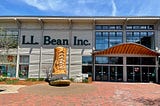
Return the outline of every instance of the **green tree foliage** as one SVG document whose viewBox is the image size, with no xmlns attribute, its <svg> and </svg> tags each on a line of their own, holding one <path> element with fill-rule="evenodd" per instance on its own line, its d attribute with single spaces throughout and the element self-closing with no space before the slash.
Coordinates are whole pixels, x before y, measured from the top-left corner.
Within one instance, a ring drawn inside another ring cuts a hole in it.
<svg viewBox="0 0 160 106">
<path fill-rule="evenodd" d="M 0 28 L 0 49 L 6 50 L 7 51 L 12 48 L 17 48 L 18 44 L 18 36 L 13 35 L 11 34 L 7 34 L 7 30 L 3 29 L 5 28 Z"/>
</svg>

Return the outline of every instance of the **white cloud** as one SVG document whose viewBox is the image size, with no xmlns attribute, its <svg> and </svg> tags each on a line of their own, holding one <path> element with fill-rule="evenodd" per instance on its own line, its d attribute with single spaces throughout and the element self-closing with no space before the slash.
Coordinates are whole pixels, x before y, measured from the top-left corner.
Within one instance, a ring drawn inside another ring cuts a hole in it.
<svg viewBox="0 0 160 106">
<path fill-rule="evenodd" d="M 112 5 L 112 16 L 116 16 L 117 8 L 115 3 L 114 0 L 111 1 Z"/>
<path fill-rule="evenodd" d="M 112 4 L 106 0 L 23 0 L 23 2 L 42 11 L 59 12 L 70 15 L 71 13 L 71 15 L 75 15 L 84 16 L 82 15 L 88 16 L 86 15 L 91 16 L 98 16 L 102 15 L 102 16 L 106 15 L 110 14 L 108 15 L 114 15 L 112 16 L 116 15 L 116 6 L 114 1 L 112 0 Z M 112 14 L 110 10 L 112 9 Z M 112 5 L 111 7 L 109 6 Z"/>
<path fill-rule="evenodd" d="M 47 7 L 43 4 L 45 3 L 37 0 L 23 0 L 24 2 L 31 6 L 38 8 L 40 10 L 47 10 Z"/>
<path fill-rule="evenodd" d="M 63 7 L 65 6 L 65 2 L 64 2 L 61 0 L 23 0 L 25 3 L 31 6 L 35 7 L 40 10 L 59 10 Z"/>
</svg>

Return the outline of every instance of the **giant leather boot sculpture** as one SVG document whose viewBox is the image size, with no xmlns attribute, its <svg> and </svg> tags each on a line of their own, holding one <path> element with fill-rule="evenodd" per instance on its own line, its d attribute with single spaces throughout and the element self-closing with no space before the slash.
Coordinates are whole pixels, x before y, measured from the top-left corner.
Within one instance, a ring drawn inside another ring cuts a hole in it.
<svg viewBox="0 0 160 106">
<path fill-rule="evenodd" d="M 66 74 L 66 55 L 67 49 L 62 47 L 58 47 L 54 49 L 56 50 L 55 51 L 54 54 L 55 52 L 54 57 L 54 62 L 53 69 L 52 73 L 55 74 Z"/>
<path fill-rule="evenodd" d="M 70 80 L 67 80 L 67 74 L 66 65 L 66 61 L 67 49 L 63 47 L 56 47 L 54 51 L 54 59 L 52 71 L 52 78 L 50 80 L 49 84 L 55 86 L 69 86 L 70 84 Z"/>
</svg>

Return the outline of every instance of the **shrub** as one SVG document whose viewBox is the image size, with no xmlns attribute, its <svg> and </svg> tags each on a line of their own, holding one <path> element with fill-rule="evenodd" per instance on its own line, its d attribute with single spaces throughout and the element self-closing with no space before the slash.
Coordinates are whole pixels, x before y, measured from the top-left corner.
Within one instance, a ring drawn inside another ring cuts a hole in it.
<svg viewBox="0 0 160 106">
<path fill-rule="evenodd" d="M 31 82 L 37 81 L 37 78 L 29 78 L 25 80 L 28 81 L 33 81 Z"/>
<path fill-rule="evenodd" d="M 44 78 L 29 78 L 27 79 L 26 80 L 26 81 L 30 81 L 34 82 L 35 81 L 44 81 L 46 79 Z"/>
<path fill-rule="evenodd" d="M 4 77 L 0 77 L 0 82 L 2 82 L 6 80 L 6 78 Z"/>
<path fill-rule="evenodd" d="M 14 84 L 18 82 L 19 80 L 20 79 L 15 79 L 9 78 L 5 80 L 5 83 L 8 84 Z"/>
<path fill-rule="evenodd" d="M 72 82 L 74 81 L 74 78 L 72 78 L 68 79 Z"/>
<path fill-rule="evenodd" d="M 88 83 L 88 79 L 83 79 L 82 82 L 84 83 Z"/>
<path fill-rule="evenodd" d="M 44 78 L 39 78 L 38 81 L 44 81 L 46 79 Z"/>
</svg>

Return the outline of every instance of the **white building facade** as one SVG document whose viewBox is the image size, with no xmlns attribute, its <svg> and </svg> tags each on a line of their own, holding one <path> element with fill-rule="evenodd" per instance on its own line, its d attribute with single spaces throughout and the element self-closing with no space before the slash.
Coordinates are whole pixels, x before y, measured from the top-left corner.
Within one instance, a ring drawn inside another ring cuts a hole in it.
<svg viewBox="0 0 160 106">
<path fill-rule="evenodd" d="M 109 81 L 132 82 L 160 82 L 159 62 L 160 42 L 160 17 L 42 17 L 40 16 L 36 17 L 8 16 L 1 16 L 0 18 L 1 38 L 4 38 L 4 36 L 8 36 L 12 38 L 17 41 L 17 46 L 9 49 L 7 55 L 1 46 L 0 66 L 1 74 L 8 77 L 24 78 L 46 78 L 46 72 L 52 68 L 54 55 L 54 48 L 58 46 L 62 46 L 67 48 L 67 62 L 68 78 L 74 78 L 81 74 L 87 74 L 92 77 L 93 80 L 98 81 Z"/>
</svg>

